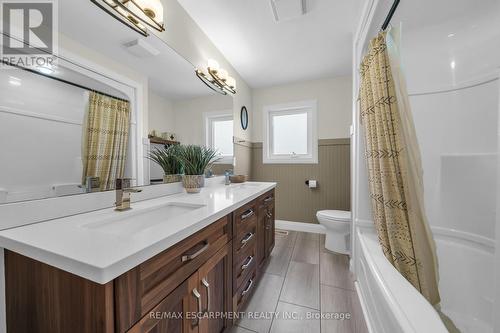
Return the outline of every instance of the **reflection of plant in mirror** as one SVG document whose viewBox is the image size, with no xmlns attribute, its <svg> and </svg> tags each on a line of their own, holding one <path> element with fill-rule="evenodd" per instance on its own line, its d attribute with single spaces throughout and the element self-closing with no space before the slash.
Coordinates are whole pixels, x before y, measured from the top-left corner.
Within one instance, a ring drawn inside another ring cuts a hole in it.
<svg viewBox="0 0 500 333">
<path fill-rule="evenodd" d="M 170 145 L 172 146 L 161 148 L 156 148 L 148 153 L 148 159 L 158 164 L 163 170 L 165 175 L 177 175 L 182 173 L 182 163 L 177 157 L 179 153 L 180 147 L 179 145 Z"/>
<path fill-rule="evenodd" d="M 184 168 L 184 173 L 187 175 L 203 175 L 206 169 L 214 163 L 220 159 L 218 152 L 214 149 L 202 146 L 192 145 L 182 145 L 177 152 L 179 161 L 183 164 Z"/>
</svg>

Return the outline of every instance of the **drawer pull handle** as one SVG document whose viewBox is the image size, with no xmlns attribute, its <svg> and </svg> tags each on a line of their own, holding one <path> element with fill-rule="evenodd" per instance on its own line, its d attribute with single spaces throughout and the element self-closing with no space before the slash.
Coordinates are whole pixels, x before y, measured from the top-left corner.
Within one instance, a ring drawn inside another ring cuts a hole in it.
<svg viewBox="0 0 500 333">
<path fill-rule="evenodd" d="M 246 289 L 242 291 L 241 295 L 243 296 L 247 294 L 251 289 L 253 285 L 253 280 L 252 278 L 249 282 L 249 283 Z"/>
<path fill-rule="evenodd" d="M 241 266 L 242 271 L 243 270 L 246 270 L 251 264 L 254 258 L 253 256 L 249 256 L 248 258 L 247 256 L 247 260 L 246 263 Z"/>
<path fill-rule="evenodd" d="M 273 200 L 273 197 L 271 196 L 266 198 L 265 197 L 264 202 L 268 203 L 266 202 L 269 202 Z"/>
<path fill-rule="evenodd" d="M 203 278 L 202 280 L 202 284 L 206 287 L 207 297 L 207 304 L 206 313 L 209 313 L 210 309 L 210 286 L 206 278 Z"/>
<path fill-rule="evenodd" d="M 250 210 L 245 211 L 245 213 L 241 215 L 241 219 L 243 220 L 253 215 L 254 215 L 254 211 L 252 209 L 248 209 Z"/>
<path fill-rule="evenodd" d="M 202 312 L 201 307 L 201 295 L 197 289 L 195 287 L 192 292 L 197 301 L 198 310 L 198 314 Z M 199 322 L 199 316 L 196 316 L 192 323 L 192 327 L 198 326 Z"/>
<path fill-rule="evenodd" d="M 183 262 L 189 261 L 194 259 L 209 248 L 209 244 L 208 241 L 204 241 L 204 246 L 194 253 L 190 254 L 186 254 L 182 255 L 181 260 Z"/>
<path fill-rule="evenodd" d="M 251 232 L 247 234 L 241 241 L 242 246 L 240 247 L 242 248 L 254 237 L 254 233 Z"/>
</svg>

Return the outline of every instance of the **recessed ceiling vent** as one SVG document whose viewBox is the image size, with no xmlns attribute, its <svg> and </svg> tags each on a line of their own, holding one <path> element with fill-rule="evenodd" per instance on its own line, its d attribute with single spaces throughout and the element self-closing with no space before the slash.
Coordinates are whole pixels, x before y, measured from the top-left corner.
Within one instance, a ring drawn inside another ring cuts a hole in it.
<svg viewBox="0 0 500 333">
<path fill-rule="evenodd" d="M 132 41 L 131 41 L 124 44 L 124 45 L 129 52 L 136 56 L 140 58 L 155 56 L 159 55 L 161 53 L 157 49 L 148 43 L 141 39 L 137 39 Z"/>
<path fill-rule="evenodd" d="M 277 22 L 293 19 L 301 16 L 306 14 L 307 10 L 306 4 L 306 0 L 270 0 L 271 5 L 274 17 Z"/>
</svg>

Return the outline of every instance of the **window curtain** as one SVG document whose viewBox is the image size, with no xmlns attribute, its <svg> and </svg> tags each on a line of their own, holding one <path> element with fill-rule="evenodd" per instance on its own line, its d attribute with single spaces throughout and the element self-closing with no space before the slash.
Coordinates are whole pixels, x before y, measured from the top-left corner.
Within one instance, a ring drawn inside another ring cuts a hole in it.
<svg viewBox="0 0 500 333">
<path fill-rule="evenodd" d="M 361 65 L 361 86 L 360 90 L 361 110 L 361 120 L 363 124 L 366 147 L 365 151 L 368 169 L 370 192 L 374 220 L 380 244 L 386 257 L 401 274 L 433 305 L 439 304 L 438 277 L 437 261 L 434 242 L 426 220 L 423 197 L 423 181 L 420 154 L 404 80 L 402 76 L 394 41 L 385 31 L 371 41 L 369 50 Z M 389 56 L 388 43 L 392 49 Z"/>
<path fill-rule="evenodd" d="M 103 95 L 96 92 L 90 92 L 83 134 L 83 184 L 88 176 L 95 177 L 99 177 L 100 185 L 100 190 L 107 190 L 114 189 L 115 178 L 123 178 L 126 164 L 129 131 L 130 127 L 130 102 L 121 100 Z"/>
</svg>

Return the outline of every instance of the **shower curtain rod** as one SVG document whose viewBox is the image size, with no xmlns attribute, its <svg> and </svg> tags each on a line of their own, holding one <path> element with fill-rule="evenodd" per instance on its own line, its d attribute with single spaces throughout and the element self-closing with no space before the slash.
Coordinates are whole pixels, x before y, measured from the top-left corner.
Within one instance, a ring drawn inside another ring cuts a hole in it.
<svg viewBox="0 0 500 333">
<path fill-rule="evenodd" d="M 105 93 L 106 92 L 99 91 L 95 89 L 84 86 L 77 83 L 73 82 L 60 78 L 46 74 L 30 68 L 19 66 L 21 65 L 14 64 L 4 60 L 5 59 L 0 59 L 0 63 L 33 73 L 34 74 L 42 76 L 51 79 L 67 84 L 73 86 L 89 91 L 98 93 L 105 96 L 122 101 L 126 102 L 130 102 L 130 101 L 124 98 L 119 97 Z"/>
<path fill-rule="evenodd" d="M 400 2 L 400 0 L 395 0 L 389 11 L 389 12 L 381 28 L 381 31 L 385 31 L 389 25 L 394 14 Z"/>
</svg>

